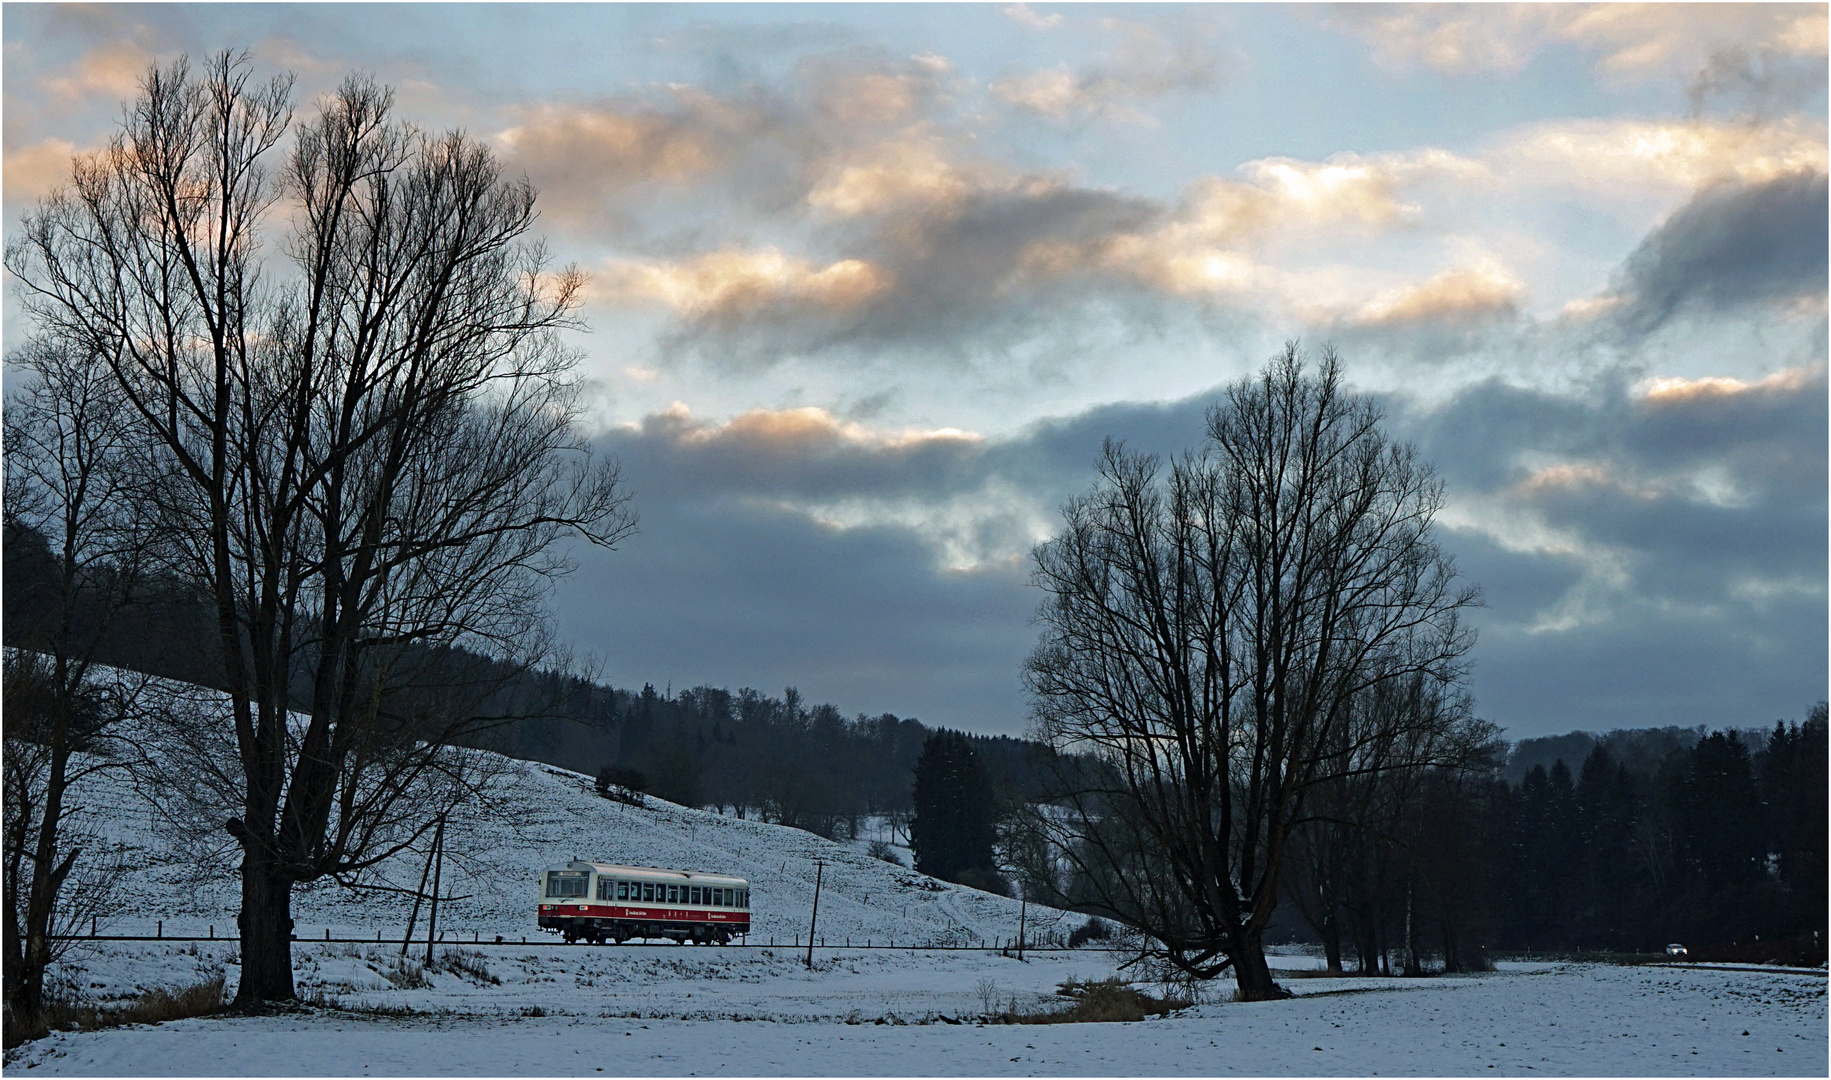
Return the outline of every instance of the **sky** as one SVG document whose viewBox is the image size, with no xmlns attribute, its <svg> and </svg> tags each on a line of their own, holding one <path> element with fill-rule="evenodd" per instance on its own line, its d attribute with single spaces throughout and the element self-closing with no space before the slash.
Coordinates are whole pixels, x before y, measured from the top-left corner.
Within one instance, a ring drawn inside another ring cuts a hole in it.
<svg viewBox="0 0 1831 1080">
<path fill-rule="evenodd" d="M 1483 595 L 1470 686 L 1478 711 L 1513 738 L 1616 727 L 1762 725 L 1802 715 L 1827 693 L 1827 6 L 1819 5 L 150 5 L 58 6 L 4 5 L 4 209 L 7 230 L 111 131 L 150 63 L 247 48 L 259 73 L 292 72 L 300 115 L 353 72 L 395 87 L 397 114 L 431 132 L 462 128 L 540 189 L 541 230 L 555 259 L 589 273 L 576 348 L 593 444 L 621 461 L 642 525 L 617 551 L 583 550 L 554 597 L 557 631 L 617 686 L 798 688 L 806 700 L 983 732 L 1023 733 L 1029 721 L 1020 668 L 1038 638 L 1029 554 L 1058 527 L 1062 501 L 1089 487 L 1102 438 L 1165 454 L 1200 447 L 1205 409 L 1289 342 L 1339 353 L 1349 385 L 1379 402 L 1390 435 L 1416 444 L 1446 485 L 1437 538 Z M 28 334 L 9 287 L 4 336 L 9 352 Z"/>
</svg>

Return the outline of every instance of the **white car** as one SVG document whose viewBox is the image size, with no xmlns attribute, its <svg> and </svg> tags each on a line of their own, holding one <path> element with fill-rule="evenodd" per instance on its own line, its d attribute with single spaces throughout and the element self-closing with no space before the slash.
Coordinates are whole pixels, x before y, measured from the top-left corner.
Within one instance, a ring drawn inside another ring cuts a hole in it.
<svg viewBox="0 0 1831 1080">
<path fill-rule="evenodd" d="M 1683 958 L 1688 956 L 1687 950 L 1682 944 L 1676 943 L 1670 943 L 1665 948 L 1665 955 L 1669 958 Z"/>
</svg>

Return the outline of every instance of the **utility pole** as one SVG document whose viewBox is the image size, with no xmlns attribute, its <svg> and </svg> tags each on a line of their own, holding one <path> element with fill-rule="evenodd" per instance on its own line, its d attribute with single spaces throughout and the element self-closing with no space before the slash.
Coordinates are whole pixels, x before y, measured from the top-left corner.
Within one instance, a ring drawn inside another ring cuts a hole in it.
<svg viewBox="0 0 1831 1080">
<path fill-rule="evenodd" d="M 805 965 L 811 970 L 812 963 L 815 929 L 817 925 L 818 904 L 823 873 L 823 862 L 817 861 L 817 868 L 816 887 L 814 897 Z"/>
<path fill-rule="evenodd" d="M 445 818 L 441 816 L 436 827 L 433 847 L 436 858 L 433 874 L 433 887 L 429 917 L 426 961 L 428 965 L 432 964 L 442 867 L 443 845 L 443 833 Z"/>
<path fill-rule="evenodd" d="M 431 874 L 437 847 L 429 847 L 426 862 L 419 885 L 414 894 L 414 900 L 410 915 L 409 923 L 403 936 L 400 953 L 402 958 L 407 957 L 410 947 L 412 934 L 417 922 L 418 913 L 425 894 L 427 881 Z M 443 818 L 441 817 L 438 822 L 442 826 Z"/>
<path fill-rule="evenodd" d="M 1027 893 L 1020 881 L 1020 925 L 1018 938 L 1017 959 L 1023 961 L 1027 907 Z"/>
</svg>

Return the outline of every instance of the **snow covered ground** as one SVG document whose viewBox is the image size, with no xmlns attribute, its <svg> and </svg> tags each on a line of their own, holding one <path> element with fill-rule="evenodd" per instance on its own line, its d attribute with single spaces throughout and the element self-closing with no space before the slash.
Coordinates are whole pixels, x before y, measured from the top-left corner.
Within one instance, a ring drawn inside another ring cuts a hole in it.
<svg viewBox="0 0 1831 1080">
<path fill-rule="evenodd" d="M 314 944 L 300 947 L 302 990 L 335 991 L 347 1008 L 261 1018 L 199 1019 L 146 1028 L 51 1036 L 8 1058 L 8 1072 L 68 1075 L 1205 1075 L 1826 1075 L 1826 986 L 1823 975 L 1553 964 L 1507 965 L 1497 974 L 1419 980 L 1288 978 L 1296 1000 L 1256 1004 L 1210 1003 L 1141 1024 L 977 1025 L 985 999 L 1027 1007 L 1046 999 L 1057 980 L 1110 972 L 1111 958 L 1090 952 L 1038 954 L 1025 963 L 986 952 L 819 952 L 811 973 L 788 950 L 669 947 L 483 949 L 488 978 L 439 973 L 427 988 L 396 989 L 364 958 L 369 950 Z M 196 957 L 156 942 L 143 957 L 97 956 L 92 971 L 194 972 L 212 963 L 207 945 Z M 411 1016 L 354 1011 L 362 1005 L 416 1009 Z"/>
<path fill-rule="evenodd" d="M 807 832 L 660 803 L 636 808 L 596 797 L 586 777 L 532 763 L 504 761 L 488 804 L 469 805 L 447 830 L 437 964 L 423 970 L 425 913 L 409 961 L 399 956 L 410 903 L 399 895 L 319 884 L 295 896 L 297 990 L 316 1007 L 281 1016 L 209 1018 L 92 1033 L 59 1033 L 7 1055 L 6 1071 L 79 1075 L 884 1075 L 1453 1074 L 1826 1075 L 1826 982 L 1823 974 L 1517 963 L 1491 975 L 1415 980 L 1311 977 L 1321 960 L 1293 952 L 1273 958 L 1297 1000 L 1250 1005 L 1211 1000 L 1171 1016 L 1134 1024 L 1011 1026 L 977 1024 L 985 1012 L 1045 1007 L 1062 980 L 1110 977 L 1120 957 L 1098 950 L 1032 952 L 1025 962 L 977 946 L 1017 934 L 1019 902 L 932 879 Z M 52 974 L 55 987 L 104 1004 L 221 975 L 232 991 L 239 973 L 233 931 L 238 894 L 232 851 L 213 863 L 198 858 L 197 840 L 169 832 L 123 776 L 103 773 L 81 792 L 86 823 L 127 848 L 119 914 L 100 928 L 104 934 L 218 935 L 219 941 L 86 941 Z M 576 858 L 737 874 L 752 880 L 753 928 L 749 947 L 563 946 L 534 927 L 535 877 L 543 866 Z M 1081 918 L 1034 906 L 1025 913 L 1031 935 L 1066 934 Z M 824 864 L 815 968 L 802 965 L 817 862 Z M 386 866 L 379 884 L 416 887 L 424 856 L 410 851 Z"/>
</svg>

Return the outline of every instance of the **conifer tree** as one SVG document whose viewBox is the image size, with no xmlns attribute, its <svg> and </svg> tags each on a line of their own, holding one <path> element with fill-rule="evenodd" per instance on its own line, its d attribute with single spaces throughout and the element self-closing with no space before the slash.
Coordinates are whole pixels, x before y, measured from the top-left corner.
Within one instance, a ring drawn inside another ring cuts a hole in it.
<svg viewBox="0 0 1831 1080">
<path fill-rule="evenodd" d="M 933 733 L 925 741 L 914 771 L 914 816 L 909 829 L 917 870 L 944 879 L 1000 892 L 992 849 L 996 808 L 990 778 L 965 734 L 944 730 Z"/>
</svg>

